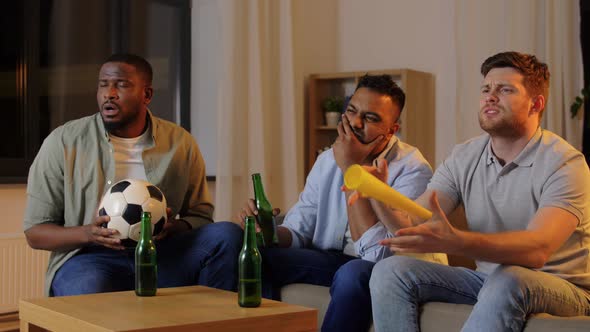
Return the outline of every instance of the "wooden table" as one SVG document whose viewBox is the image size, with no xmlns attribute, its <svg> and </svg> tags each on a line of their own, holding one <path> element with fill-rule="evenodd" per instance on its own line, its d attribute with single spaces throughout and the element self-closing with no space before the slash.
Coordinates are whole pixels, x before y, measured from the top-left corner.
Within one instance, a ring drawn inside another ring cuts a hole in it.
<svg viewBox="0 0 590 332">
<path fill-rule="evenodd" d="M 156 297 L 139 297 L 132 291 L 22 300 L 19 305 L 19 313 L 21 324 L 21 331 L 112 331 L 168 331 L 172 332 L 187 331 L 271 331 L 275 332 L 306 331 L 317 331 L 317 310 L 285 303 L 263 299 L 261 306 L 257 308 L 242 308 L 237 305 L 237 293 L 200 286 L 189 287 L 167 288 L 159 289 Z"/>
</svg>

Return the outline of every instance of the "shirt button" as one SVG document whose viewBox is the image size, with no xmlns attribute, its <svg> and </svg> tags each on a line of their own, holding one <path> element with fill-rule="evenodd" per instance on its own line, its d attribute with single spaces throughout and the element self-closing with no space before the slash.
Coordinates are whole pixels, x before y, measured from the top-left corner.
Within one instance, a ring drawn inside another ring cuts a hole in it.
<svg viewBox="0 0 590 332">
<path fill-rule="evenodd" d="M 110 179 L 109 181 L 108 179 L 107 184 L 109 184 L 110 186 L 111 182 Z"/>
</svg>

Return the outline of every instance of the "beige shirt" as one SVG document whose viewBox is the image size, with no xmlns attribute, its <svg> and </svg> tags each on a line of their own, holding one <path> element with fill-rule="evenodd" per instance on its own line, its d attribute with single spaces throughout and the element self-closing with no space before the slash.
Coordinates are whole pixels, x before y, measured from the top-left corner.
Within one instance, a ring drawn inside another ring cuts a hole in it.
<svg viewBox="0 0 590 332">
<path fill-rule="evenodd" d="M 590 291 L 590 173 L 583 155 L 560 137 L 549 131 L 539 129 L 514 161 L 502 167 L 492 152 L 490 136 L 486 134 L 470 140 L 455 147 L 451 155 L 435 172 L 428 189 L 442 192 L 452 199 L 455 205 L 464 204 L 469 230 L 485 233 L 525 230 L 535 214 L 542 207 L 557 207 L 572 213 L 578 220 L 577 228 L 567 241 L 554 253 L 540 270 L 559 276 L 585 289 Z M 478 270 L 490 274 L 499 264 L 476 260 Z"/>
<path fill-rule="evenodd" d="M 98 204 L 106 189 L 115 182 L 115 159 L 113 155 L 113 146 L 105 129 L 100 114 L 94 115 L 71 121 L 55 129 L 45 140 L 29 171 L 27 190 L 27 203 L 24 220 L 24 231 L 37 224 L 49 223 L 67 227 L 78 226 L 92 223 L 97 215 Z M 146 149 L 141 153 L 147 179 L 161 189 L 173 214 L 189 222 L 194 228 L 212 222 L 213 206 L 210 199 L 205 178 L 205 165 L 199 149 L 194 139 L 187 131 L 173 123 L 154 117 L 149 114 L 151 132 Z M 78 250 L 62 252 L 51 252 L 46 279 L 46 294 L 49 294 L 50 286 L 55 273 L 63 263 L 75 254 Z"/>
</svg>

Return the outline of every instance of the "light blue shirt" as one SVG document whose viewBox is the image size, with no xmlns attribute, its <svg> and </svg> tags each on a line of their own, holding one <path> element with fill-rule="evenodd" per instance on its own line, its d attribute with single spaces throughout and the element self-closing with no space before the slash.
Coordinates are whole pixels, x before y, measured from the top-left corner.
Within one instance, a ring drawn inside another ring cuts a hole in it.
<svg viewBox="0 0 590 332">
<path fill-rule="evenodd" d="M 313 248 L 325 250 L 343 250 L 345 243 L 345 235 L 348 223 L 345 194 L 341 190 L 343 183 L 343 175 L 335 161 L 332 149 L 329 149 L 319 156 L 307 178 L 306 183 L 297 203 L 291 208 L 285 217 L 283 226 L 289 229 L 292 235 L 292 247 L 299 248 Z M 423 193 L 432 175 L 432 169 L 418 149 L 403 142 L 394 137 L 394 142 L 392 147 L 384 157 L 388 162 L 389 173 L 387 182 L 390 186 L 411 199 L 415 199 Z M 393 236 L 380 221 L 361 236 L 355 243 L 355 249 L 359 257 L 372 261 L 376 261 L 391 255 L 389 249 L 378 244 L 379 240 Z"/>
</svg>

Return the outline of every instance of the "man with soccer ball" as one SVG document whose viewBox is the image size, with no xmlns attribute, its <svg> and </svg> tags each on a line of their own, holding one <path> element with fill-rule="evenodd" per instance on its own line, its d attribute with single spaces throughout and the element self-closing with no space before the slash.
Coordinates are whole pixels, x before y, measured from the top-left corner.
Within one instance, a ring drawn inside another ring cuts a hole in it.
<svg viewBox="0 0 590 332">
<path fill-rule="evenodd" d="M 158 257 L 158 287 L 169 287 L 198 284 L 234 291 L 236 284 L 235 279 L 218 277 L 222 275 L 237 275 L 236 258 L 239 252 L 242 234 L 240 227 L 228 222 L 212 223 L 213 210 L 205 179 L 205 165 L 195 139 L 181 127 L 152 115 L 148 108 L 153 95 L 151 64 L 137 55 L 117 54 L 111 56 L 101 67 L 98 81 L 97 98 L 99 113 L 69 122 L 55 129 L 45 140 L 29 171 L 24 229 L 30 247 L 52 251 L 46 278 L 46 294 L 56 296 L 127 290 L 134 288 L 134 248 L 123 247 L 118 230 L 104 227 L 111 217 L 98 214 L 99 201 L 108 188 L 118 181 L 129 178 L 145 180 L 162 190 L 168 205 L 168 220 L 156 238 Z"/>
</svg>

